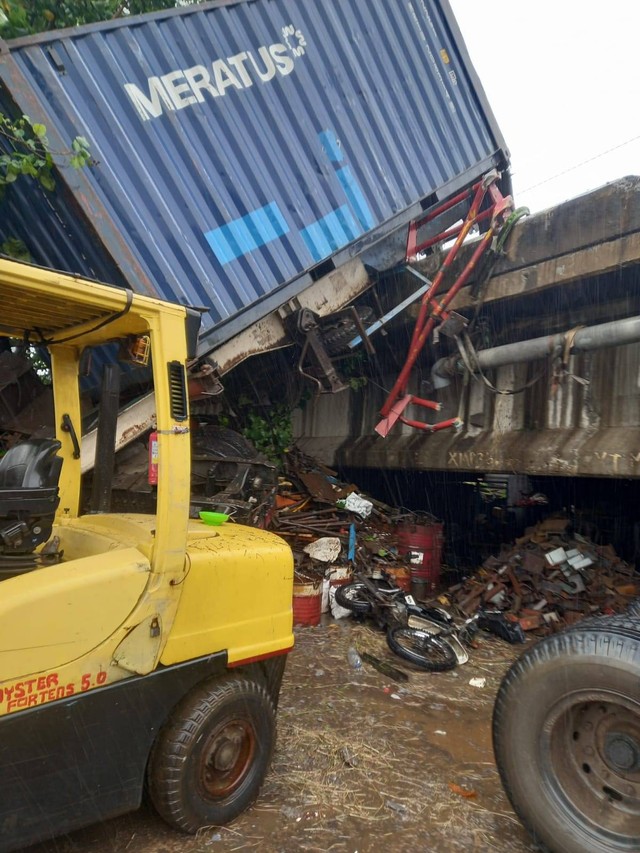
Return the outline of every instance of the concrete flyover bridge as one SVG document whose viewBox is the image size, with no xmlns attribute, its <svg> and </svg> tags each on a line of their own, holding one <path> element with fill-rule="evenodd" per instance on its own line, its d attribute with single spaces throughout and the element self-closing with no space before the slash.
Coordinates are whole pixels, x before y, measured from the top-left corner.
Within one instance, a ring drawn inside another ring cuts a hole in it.
<svg viewBox="0 0 640 853">
<path fill-rule="evenodd" d="M 468 324 L 458 341 L 442 334 L 423 349 L 410 378 L 408 392 L 440 403 L 440 411 L 431 413 L 433 423 L 455 418 L 456 426 L 439 431 L 415 430 L 398 422 L 384 439 L 374 433 L 379 411 L 403 361 L 412 327 L 411 307 L 387 326 L 387 336 L 373 335 L 376 352 L 361 368 L 366 385 L 339 395 L 319 395 L 296 420 L 301 448 L 327 463 L 361 469 L 467 472 L 514 472 L 536 476 L 640 478 L 640 177 L 629 177 L 518 222 L 491 277 L 480 287 L 472 278 L 450 305 Z M 396 273 L 383 288 L 398 301 L 415 287 L 414 275 Z M 441 258 L 432 255 L 414 265 L 417 272 L 427 278 L 433 275 Z"/>
</svg>

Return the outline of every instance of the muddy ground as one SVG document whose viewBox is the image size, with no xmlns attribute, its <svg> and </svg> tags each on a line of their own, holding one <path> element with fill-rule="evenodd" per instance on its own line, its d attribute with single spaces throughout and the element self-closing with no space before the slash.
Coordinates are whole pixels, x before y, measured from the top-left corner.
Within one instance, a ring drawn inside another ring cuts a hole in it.
<svg viewBox="0 0 640 853">
<path fill-rule="evenodd" d="M 254 850 L 269 853 L 297 853 L 301 851 L 334 851 L 340 853 L 376 853 L 380 850 L 443 853 L 454 851 L 488 851 L 518 853 L 535 850 L 511 809 L 501 788 L 491 749 L 490 723 L 493 702 L 501 676 L 522 649 L 485 634 L 467 664 L 445 674 L 428 674 L 416 670 L 388 652 L 383 635 L 348 618 L 313 628 L 296 628 L 296 646 L 289 660 L 280 701 L 278 744 L 272 768 L 256 805 L 230 826 L 203 830 L 196 838 L 181 835 L 167 828 L 148 806 L 137 812 L 30 849 L 30 853 L 225 853 Z M 365 664 L 362 672 L 355 672 L 346 660 L 351 645 L 387 660 L 410 674 L 407 684 L 398 683 Z M 471 679 L 484 679 L 484 686 L 471 686 Z"/>
</svg>

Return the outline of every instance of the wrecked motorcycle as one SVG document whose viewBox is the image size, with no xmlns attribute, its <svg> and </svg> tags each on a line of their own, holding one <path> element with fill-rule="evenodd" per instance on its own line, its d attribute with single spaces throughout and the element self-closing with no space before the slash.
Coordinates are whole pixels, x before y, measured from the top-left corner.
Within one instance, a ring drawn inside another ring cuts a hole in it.
<svg viewBox="0 0 640 853">
<path fill-rule="evenodd" d="M 393 652 L 422 669 L 433 672 L 447 671 L 468 660 L 468 654 L 456 635 L 454 620 L 443 608 L 419 605 L 412 596 L 383 578 L 377 580 L 358 572 L 355 582 L 336 588 L 335 594 L 337 603 L 357 616 L 372 618 L 375 623 L 386 632 L 387 643 Z"/>
<path fill-rule="evenodd" d="M 472 646 L 476 635 L 481 630 L 488 631 L 511 643 L 525 642 L 524 632 L 518 623 L 510 620 L 508 615 L 501 611 L 480 609 L 458 627 L 452 616 L 443 608 L 436 605 L 418 604 L 412 596 L 392 583 L 386 576 L 376 580 L 358 572 L 355 582 L 336 589 L 336 602 L 357 616 L 372 618 L 385 631 L 388 645 L 394 653 L 419 667 L 432 672 L 449 670 L 468 661 L 469 657 L 466 646 Z"/>
</svg>

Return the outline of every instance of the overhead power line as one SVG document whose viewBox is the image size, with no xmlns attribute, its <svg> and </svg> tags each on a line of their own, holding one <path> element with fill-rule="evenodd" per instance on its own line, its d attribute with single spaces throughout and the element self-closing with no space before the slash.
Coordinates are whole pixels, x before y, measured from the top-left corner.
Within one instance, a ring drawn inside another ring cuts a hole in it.
<svg viewBox="0 0 640 853">
<path fill-rule="evenodd" d="M 568 168 L 560 172 L 524 189 L 518 192 L 522 193 L 530 191 L 544 185 L 581 167 L 605 156 L 640 139 L 640 134 L 621 143 L 603 151 Z"/>
</svg>

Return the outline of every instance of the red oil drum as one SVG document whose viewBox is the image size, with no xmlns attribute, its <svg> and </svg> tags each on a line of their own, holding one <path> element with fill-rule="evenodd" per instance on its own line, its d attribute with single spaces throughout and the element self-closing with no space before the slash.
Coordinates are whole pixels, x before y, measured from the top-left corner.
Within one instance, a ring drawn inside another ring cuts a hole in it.
<svg viewBox="0 0 640 853">
<path fill-rule="evenodd" d="M 397 528 L 398 550 L 401 555 L 407 557 L 411 571 L 411 582 L 424 587 L 430 592 L 434 591 L 438 586 L 440 581 L 443 540 L 443 523 L 420 524 L 402 523 Z"/>
<path fill-rule="evenodd" d="M 322 596 L 322 588 L 321 584 L 306 583 L 294 583 L 293 588 L 293 622 L 294 626 L 316 626 L 320 624 L 321 618 Z"/>
</svg>

